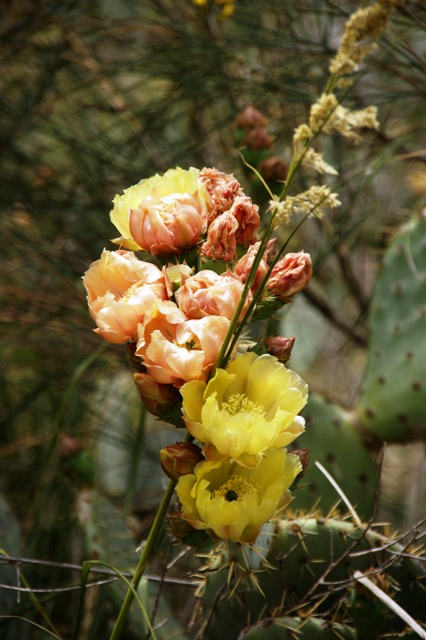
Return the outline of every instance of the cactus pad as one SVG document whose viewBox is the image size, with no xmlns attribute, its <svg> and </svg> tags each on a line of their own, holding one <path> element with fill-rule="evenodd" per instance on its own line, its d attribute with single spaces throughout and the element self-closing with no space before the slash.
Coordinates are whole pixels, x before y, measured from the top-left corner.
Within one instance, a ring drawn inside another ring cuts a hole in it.
<svg viewBox="0 0 426 640">
<path fill-rule="evenodd" d="M 394 240 L 387 251 L 382 269 L 378 276 L 373 296 L 369 320 L 370 325 L 369 360 L 358 409 L 361 421 L 367 430 L 376 438 L 390 442 L 400 442 L 426 437 L 426 217 L 412 221 Z"/>
<path fill-rule="evenodd" d="M 306 420 L 306 432 L 295 442 L 295 447 L 310 448 L 310 463 L 306 475 L 300 480 L 297 489 L 293 491 L 294 499 L 291 507 L 297 511 L 301 509 L 311 511 L 315 504 L 324 515 L 339 501 L 339 495 L 322 472 L 313 463 L 318 460 L 336 481 L 355 508 L 361 519 L 368 519 L 372 512 L 376 492 L 378 471 L 376 462 L 362 441 L 360 435 L 355 427 L 356 419 L 354 415 L 338 406 L 329 403 L 319 396 L 311 395 L 303 414 Z M 338 506 L 342 512 L 346 513 L 347 509 L 343 503 Z"/>
</svg>

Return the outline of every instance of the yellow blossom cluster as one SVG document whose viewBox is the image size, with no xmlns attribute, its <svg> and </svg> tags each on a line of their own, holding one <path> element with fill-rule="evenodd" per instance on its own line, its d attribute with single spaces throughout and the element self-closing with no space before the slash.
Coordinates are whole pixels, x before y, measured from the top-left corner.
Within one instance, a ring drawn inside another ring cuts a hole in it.
<svg viewBox="0 0 426 640">
<path fill-rule="evenodd" d="M 206 530 L 212 535 L 224 539 L 254 542 L 263 524 L 283 509 L 290 500 L 289 487 L 302 469 L 298 456 L 288 453 L 285 447 L 304 431 L 304 420 L 298 414 L 307 401 L 307 385 L 298 374 L 284 366 L 274 357 L 267 354 L 260 356 L 250 352 L 235 358 L 226 369 L 218 369 L 209 382 L 189 381 L 182 388 L 184 418 L 187 430 L 202 446 L 205 460 L 197 464 L 192 472 L 180 475 L 176 491 L 182 504 L 182 515 L 194 528 Z"/>
</svg>

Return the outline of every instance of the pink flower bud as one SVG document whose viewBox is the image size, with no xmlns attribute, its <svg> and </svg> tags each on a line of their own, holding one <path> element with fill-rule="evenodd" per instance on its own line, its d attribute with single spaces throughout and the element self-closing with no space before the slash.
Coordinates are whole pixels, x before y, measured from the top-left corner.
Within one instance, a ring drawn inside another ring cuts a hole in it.
<svg viewBox="0 0 426 640">
<path fill-rule="evenodd" d="M 255 150 L 259 150 L 266 149 L 271 147 L 273 141 L 271 137 L 268 133 L 265 128 L 255 128 L 248 131 L 243 140 L 243 144 L 250 149 Z"/>
<path fill-rule="evenodd" d="M 267 288 L 271 294 L 275 296 L 284 303 L 290 302 L 296 293 L 302 291 L 309 282 L 312 276 L 312 264 L 310 255 L 302 251 L 297 253 L 290 253 L 284 256 L 273 268 L 267 283 Z"/>
<path fill-rule="evenodd" d="M 309 447 L 304 449 L 293 449 L 289 452 L 291 453 L 298 456 L 301 464 L 302 466 L 302 470 L 297 477 L 299 479 L 304 476 L 309 466 L 310 451 Z"/>
<path fill-rule="evenodd" d="M 250 105 L 240 112 L 235 121 L 234 126 L 237 128 L 251 129 L 252 128 L 266 126 L 268 123 L 268 121 L 259 110 Z"/>
<path fill-rule="evenodd" d="M 259 171 L 263 178 L 267 181 L 283 181 L 286 179 L 288 171 L 288 167 L 286 163 L 281 159 L 277 157 L 272 157 L 262 161 L 259 167 Z"/>
<path fill-rule="evenodd" d="M 190 443 L 177 442 L 160 450 L 160 463 L 163 470 L 170 479 L 177 481 L 180 476 L 193 472 L 194 467 L 203 459 L 202 450 L 194 444 Z"/>
<path fill-rule="evenodd" d="M 295 337 L 289 338 L 278 336 L 270 336 L 263 341 L 263 345 L 266 349 L 269 354 L 277 358 L 279 362 L 285 364 L 289 360 L 295 341 Z"/>
</svg>

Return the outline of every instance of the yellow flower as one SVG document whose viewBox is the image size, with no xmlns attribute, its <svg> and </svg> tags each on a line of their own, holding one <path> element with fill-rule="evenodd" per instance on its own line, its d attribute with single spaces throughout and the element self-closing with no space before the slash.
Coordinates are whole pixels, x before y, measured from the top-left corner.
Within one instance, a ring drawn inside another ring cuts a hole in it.
<svg viewBox="0 0 426 640">
<path fill-rule="evenodd" d="M 111 221 L 121 233 L 121 237 L 113 241 L 125 248 L 135 250 L 143 249 L 156 255 L 173 254 L 189 248 L 197 243 L 205 230 L 207 222 L 207 207 L 209 200 L 206 186 L 199 179 L 199 171 L 192 167 L 188 170 L 178 168 L 170 169 L 162 175 L 156 175 L 124 190 L 123 195 L 116 195 L 113 201 L 114 207 L 110 213 Z"/>
<path fill-rule="evenodd" d="M 205 444 L 203 452 L 207 460 L 218 460 L 229 457 L 241 465 L 254 468 L 260 461 L 266 449 L 285 447 L 304 431 L 304 419 L 297 415 L 307 402 L 307 385 L 298 374 L 279 362 L 276 358 L 267 354 L 259 356 L 251 352 L 236 357 L 226 369 L 218 369 L 212 379 L 207 383 L 200 380 L 192 380 L 183 385 L 180 390 L 183 397 L 183 408 L 185 424 L 191 435 Z"/>
<path fill-rule="evenodd" d="M 182 506 L 182 517 L 196 529 L 206 529 L 211 535 L 222 539 L 253 543 L 259 534 L 262 525 L 284 508 L 292 498 L 288 489 L 302 469 L 298 456 L 287 453 L 285 449 L 272 449 L 267 451 L 256 469 L 249 469 L 229 460 L 211 462 L 207 461 L 201 462 L 195 467 L 193 472 L 180 477 L 177 486 L 177 493 Z"/>
</svg>

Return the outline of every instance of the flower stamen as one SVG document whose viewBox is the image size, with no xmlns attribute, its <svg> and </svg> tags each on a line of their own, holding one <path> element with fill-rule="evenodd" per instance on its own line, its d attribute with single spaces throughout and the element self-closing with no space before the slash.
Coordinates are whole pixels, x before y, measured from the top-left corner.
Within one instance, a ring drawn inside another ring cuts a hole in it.
<svg viewBox="0 0 426 640">
<path fill-rule="evenodd" d="M 255 414 L 261 416 L 267 415 L 264 409 L 261 405 L 250 400 L 245 394 L 239 393 L 234 394 L 230 395 L 227 402 L 222 403 L 221 408 L 226 410 L 229 414 L 234 415 L 238 413 Z"/>
<path fill-rule="evenodd" d="M 211 497 L 213 498 L 222 497 L 228 502 L 236 501 L 241 502 L 245 495 L 249 493 L 259 493 L 259 488 L 258 484 L 247 478 L 234 474 L 221 486 L 212 492 Z"/>
</svg>

